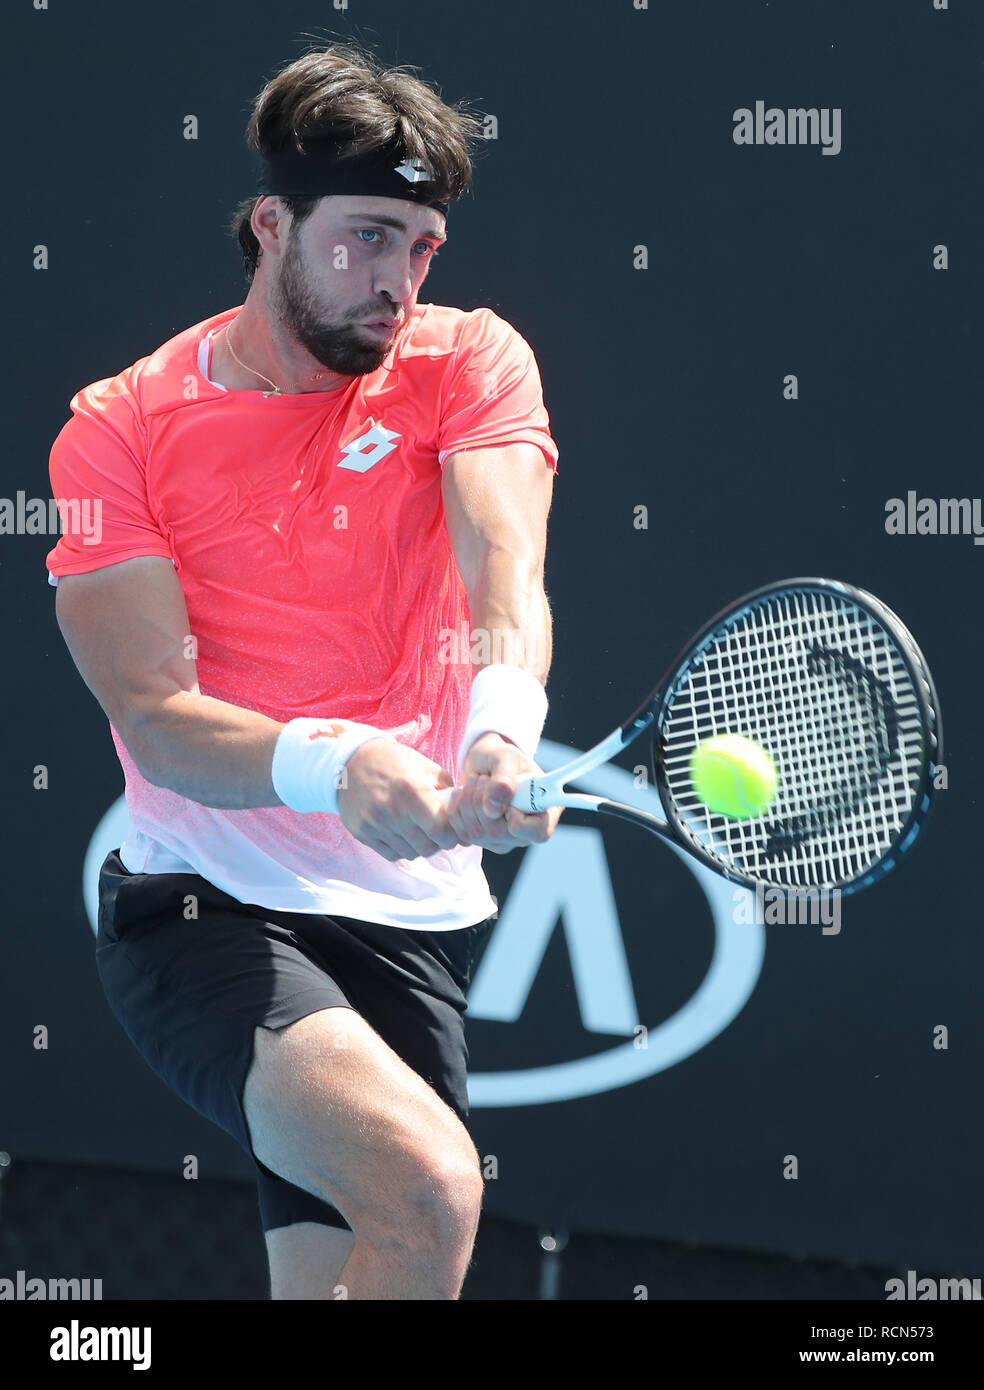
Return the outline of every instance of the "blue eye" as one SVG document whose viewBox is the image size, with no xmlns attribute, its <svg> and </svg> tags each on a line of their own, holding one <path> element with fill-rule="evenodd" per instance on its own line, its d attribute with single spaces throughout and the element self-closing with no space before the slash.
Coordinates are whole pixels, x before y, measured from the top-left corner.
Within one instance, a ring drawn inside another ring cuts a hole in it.
<svg viewBox="0 0 984 1390">
<path fill-rule="evenodd" d="M 356 229 L 356 235 L 362 238 L 370 236 L 380 238 L 381 234 L 378 229 L 366 228 Z M 423 247 L 430 259 L 438 255 L 437 249 L 429 243 L 423 241 L 416 244 L 417 248 Z M 364 241 L 364 244 L 374 245 L 379 243 Z"/>
</svg>

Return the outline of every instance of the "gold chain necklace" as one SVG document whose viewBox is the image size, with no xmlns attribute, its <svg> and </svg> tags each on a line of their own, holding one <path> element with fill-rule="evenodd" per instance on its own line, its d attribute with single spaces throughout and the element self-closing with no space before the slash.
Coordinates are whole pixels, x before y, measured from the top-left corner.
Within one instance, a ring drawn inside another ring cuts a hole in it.
<svg viewBox="0 0 984 1390">
<path fill-rule="evenodd" d="M 274 395 L 279 396 L 285 394 L 277 384 L 268 377 L 243 363 L 236 352 L 231 341 L 231 327 L 226 327 L 226 342 L 235 360 L 244 370 L 260 377 L 273 387 L 273 391 L 263 391 L 264 399 Z"/>
<path fill-rule="evenodd" d="M 262 392 L 265 399 L 271 396 L 280 396 L 287 394 L 273 380 L 244 363 L 237 354 L 231 341 L 231 325 L 226 327 L 226 342 L 236 362 L 248 372 L 260 377 L 274 389 Z M 314 374 L 313 380 L 320 380 L 328 374 L 325 370 Z"/>
</svg>

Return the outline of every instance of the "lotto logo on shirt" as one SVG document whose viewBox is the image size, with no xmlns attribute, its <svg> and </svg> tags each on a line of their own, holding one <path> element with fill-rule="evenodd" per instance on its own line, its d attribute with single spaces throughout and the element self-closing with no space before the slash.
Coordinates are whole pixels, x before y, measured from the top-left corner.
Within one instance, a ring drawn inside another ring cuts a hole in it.
<svg viewBox="0 0 984 1390">
<path fill-rule="evenodd" d="M 395 441 L 403 437 L 397 432 L 390 431 L 373 420 L 370 429 L 353 442 L 342 447 L 347 457 L 338 463 L 338 468 L 364 473 L 389 454 L 397 447 Z"/>
</svg>

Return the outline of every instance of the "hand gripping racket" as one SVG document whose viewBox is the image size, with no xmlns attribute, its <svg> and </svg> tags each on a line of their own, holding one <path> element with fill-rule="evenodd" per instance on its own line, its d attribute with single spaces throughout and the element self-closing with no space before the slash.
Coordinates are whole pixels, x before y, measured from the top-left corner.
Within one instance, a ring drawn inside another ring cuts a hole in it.
<svg viewBox="0 0 984 1390">
<path fill-rule="evenodd" d="M 632 716 L 589 751 L 551 773 L 520 778 L 512 804 L 529 813 L 559 806 L 621 817 L 674 842 L 728 879 L 747 886 L 768 885 L 790 892 L 812 888 L 853 892 L 885 875 L 912 846 L 931 806 L 936 768 L 942 762 L 942 734 L 938 700 L 927 665 L 911 634 L 888 608 L 870 594 L 839 581 L 796 578 L 749 593 L 720 612 L 692 639 L 660 684 Z M 778 793 L 765 811 L 746 820 L 712 813 L 696 798 L 689 771 L 690 754 L 707 738 L 723 733 L 744 735 L 769 753 L 778 774 Z M 666 819 L 609 799 L 565 790 L 566 784 L 611 759 L 646 731 L 651 733 L 650 766 Z"/>
</svg>

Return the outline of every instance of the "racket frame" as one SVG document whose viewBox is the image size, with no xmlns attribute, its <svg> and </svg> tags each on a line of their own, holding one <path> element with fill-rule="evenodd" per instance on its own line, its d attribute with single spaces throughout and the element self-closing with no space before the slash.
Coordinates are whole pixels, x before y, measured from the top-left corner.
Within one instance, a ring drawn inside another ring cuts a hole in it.
<svg viewBox="0 0 984 1390">
<path fill-rule="evenodd" d="M 933 803 L 935 774 L 942 761 L 942 723 L 937 692 L 924 657 L 911 633 L 894 612 L 869 592 L 843 582 L 813 577 L 802 577 L 762 586 L 731 602 L 709 619 L 680 651 L 660 683 L 626 721 L 585 753 L 552 772 L 519 779 L 512 804 L 531 814 L 555 806 L 613 815 L 637 824 L 673 842 L 728 880 L 749 888 L 765 885 L 789 893 L 817 891 L 817 887 L 786 887 L 737 871 L 712 854 L 692 835 L 677 810 L 660 757 L 663 724 L 677 685 L 723 623 L 738 616 L 764 599 L 804 589 L 825 591 L 857 606 L 874 618 L 891 635 L 915 691 L 924 737 L 923 764 L 912 808 L 898 837 L 884 855 L 860 877 L 827 889 L 845 895 L 859 891 L 886 876 L 913 845 Z M 566 783 L 611 760 L 650 728 L 654 734 L 649 751 L 650 770 L 666 819 L 604 797 L 564 791 Z"/>
</svg>

